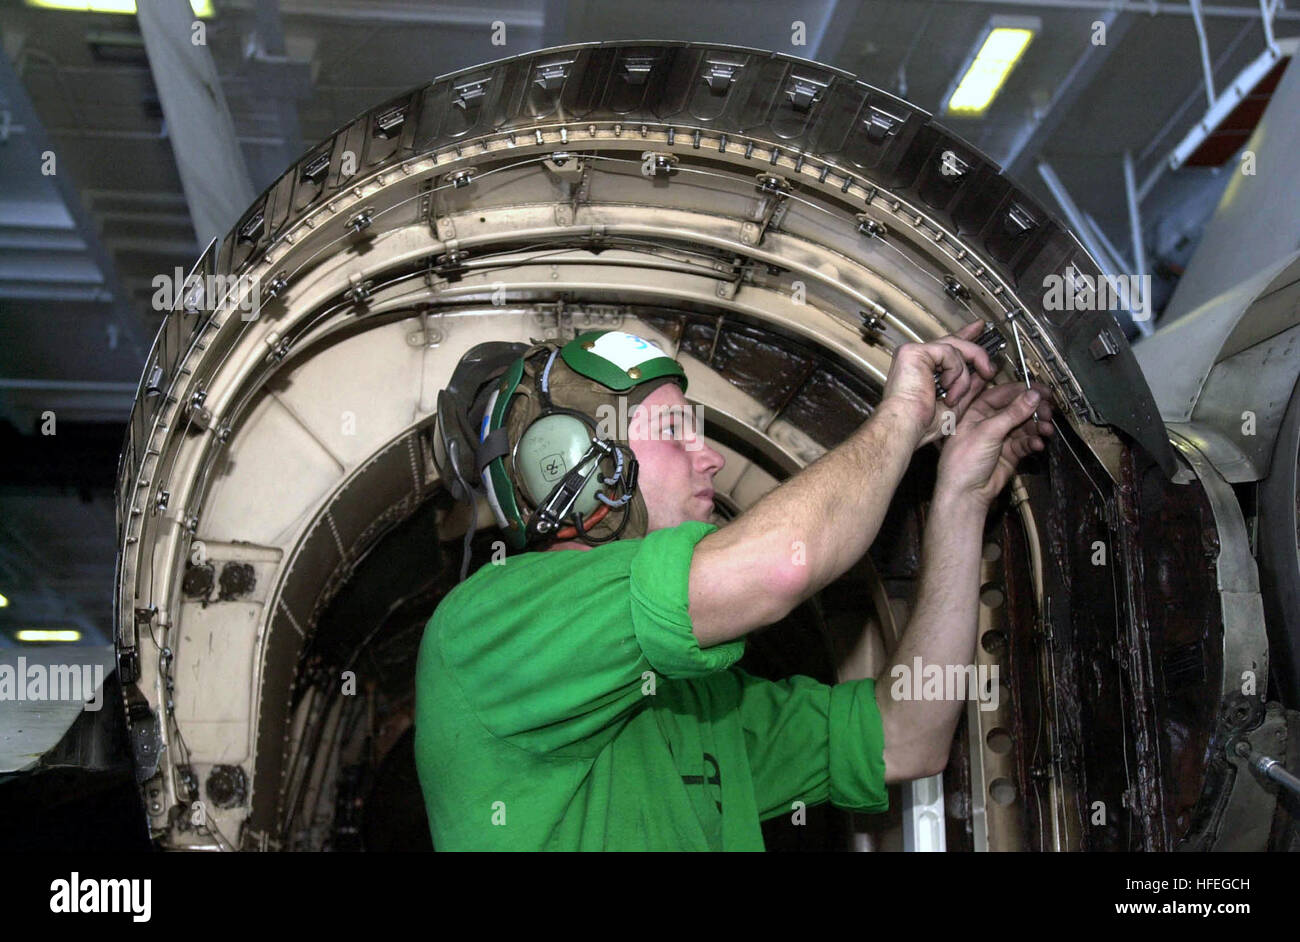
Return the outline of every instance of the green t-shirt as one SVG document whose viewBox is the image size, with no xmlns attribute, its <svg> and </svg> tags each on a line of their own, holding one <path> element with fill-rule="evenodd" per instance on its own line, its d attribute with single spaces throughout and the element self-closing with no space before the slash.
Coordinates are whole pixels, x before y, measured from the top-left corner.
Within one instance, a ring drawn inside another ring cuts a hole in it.
<svg viewBox="0 0 1300 942">
<path fill-rule="evenodd" d="M 417 661 L 415 755 L 435 848 L 445 850 L 764 850 L 760 821 L 828 800 L 840 808 L 872 812 L 887 810 L 882 728 L 871 679 L 828 686 L 803 675 L 771 683 L 732 666 L 744 651 L 744 638 L 701 649 L 688 619 L 688 577 L 695 544 L 717 527 L 692 521 L 593 549 L 526 553 L 484 566 L 445 597 L 426 627 Z"/>
</svg>

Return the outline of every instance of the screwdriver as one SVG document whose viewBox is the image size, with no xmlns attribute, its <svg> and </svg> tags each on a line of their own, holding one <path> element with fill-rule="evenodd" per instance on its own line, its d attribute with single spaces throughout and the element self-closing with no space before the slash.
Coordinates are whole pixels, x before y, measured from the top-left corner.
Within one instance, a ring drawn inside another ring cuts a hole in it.
<svg viewBox="0 0 1300 942">
<path fill-rule="evenodd" d="M 1236 743 L 1235 750 L 1236 754 L 1248 760 L 1248 762 L 1260 775 L 1277 783 L 1300 797 L 1300 779 L 1286 769 L 1284 765 L 1276 760 L 1261 753 L 1256 752 L 1248 741 L 1242 740 Z"/>
</svg>

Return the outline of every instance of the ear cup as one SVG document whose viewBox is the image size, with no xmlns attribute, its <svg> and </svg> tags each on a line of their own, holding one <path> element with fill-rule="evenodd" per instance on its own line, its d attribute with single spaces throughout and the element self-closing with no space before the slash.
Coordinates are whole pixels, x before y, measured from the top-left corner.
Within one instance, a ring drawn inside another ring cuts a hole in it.
<svg viewBox="0 0 1300 942">
<path fill-rule="evenodd" d="M 584 422 L 572 415 L 550 414 L 535 420 L 523 434 L 515 450 L 513 461 L 517 477 L 525 491 L 525 497 L 534 507 L 538 506 L 569 471 L 577 465 L 590 448 L 593 432 Z M 600 505 L 595 495 L 601 488 L 602 469 L 597 468 L 590 476 L 574 504 L 574 509 L 587 517 Z"/>
</svg>

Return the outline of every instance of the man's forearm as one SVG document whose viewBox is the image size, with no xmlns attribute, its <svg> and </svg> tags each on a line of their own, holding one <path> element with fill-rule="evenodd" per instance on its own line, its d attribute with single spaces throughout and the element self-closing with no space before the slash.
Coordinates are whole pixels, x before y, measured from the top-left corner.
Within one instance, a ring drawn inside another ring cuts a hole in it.
<svg viewBox="0 0 1300 942">
<path fill-rule="evenodd" d="M 878 532 L 898 484 L 906 470 L 919 440 L 919 429 L 886 403 L 846 440 L 775 489 L 714 536 L 736 546 L 747 546 L 753 560 L 789 560 L 786 584 L 800 602 L 840 576 L 866 552 Z"/>
<path fill-rule="evenodd" d="M 910 697 L 916 657 L 920 657 L 922 666 L 936 665 L 949 677 L 948 667 L 973 663 L 978 617 L 979 577 L 985 509 L 968 501 L 936 495 L 926 524 L 922 547 L 922 566 L 916 606 L 889 665 L 879 674 L 876 687 L 887 747 L 903 773 L 894 778 L 910 778 L 925 774 L 935 764 L 941 767 L 946 759 L 955 725 L 965 703 L 958 699 L 895 699 L 892 694 L 896 681 L 895 665 L 902 665 Z"/>
</svg>

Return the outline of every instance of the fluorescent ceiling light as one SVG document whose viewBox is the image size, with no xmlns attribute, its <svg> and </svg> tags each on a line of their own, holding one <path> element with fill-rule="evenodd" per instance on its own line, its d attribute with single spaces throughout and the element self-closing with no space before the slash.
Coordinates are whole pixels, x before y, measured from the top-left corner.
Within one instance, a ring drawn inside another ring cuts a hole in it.
<svg viewBox="0 0 1300 942">
<path fill-rule="evenodd" d="M 945 108 L 946 112 L 964 115 L 978 115 L 986 111 L 1018 61 L 1036 32 L 1036 27 L 1026 23 L 1015 25 L 994 25 L 984 38 L 966 69 L 949 96 Z"/>
<path fill-rule="evenodd" d="M 16 632 L 15 638 L 21 642 L 74 642 L 81 639 L 81 631 L 69 629 L 60 630 L 50 629 L 23 629 Z"/>
<path fill-rule="evenodd" d="M 0 608 L 8 607 L 9 601 L 6 596 L 0 593 Z"/>
<path fill-rule="evenodd" d="M 32 7 L 55 10 L 134 15 L 137 11 L 136 0 L 26 0 L 27 5 Z M 212 0 L 190 0 L 190 4 L 195 15 L 202 19 L 212 18 L 215 14 Z"/>
</svg>

